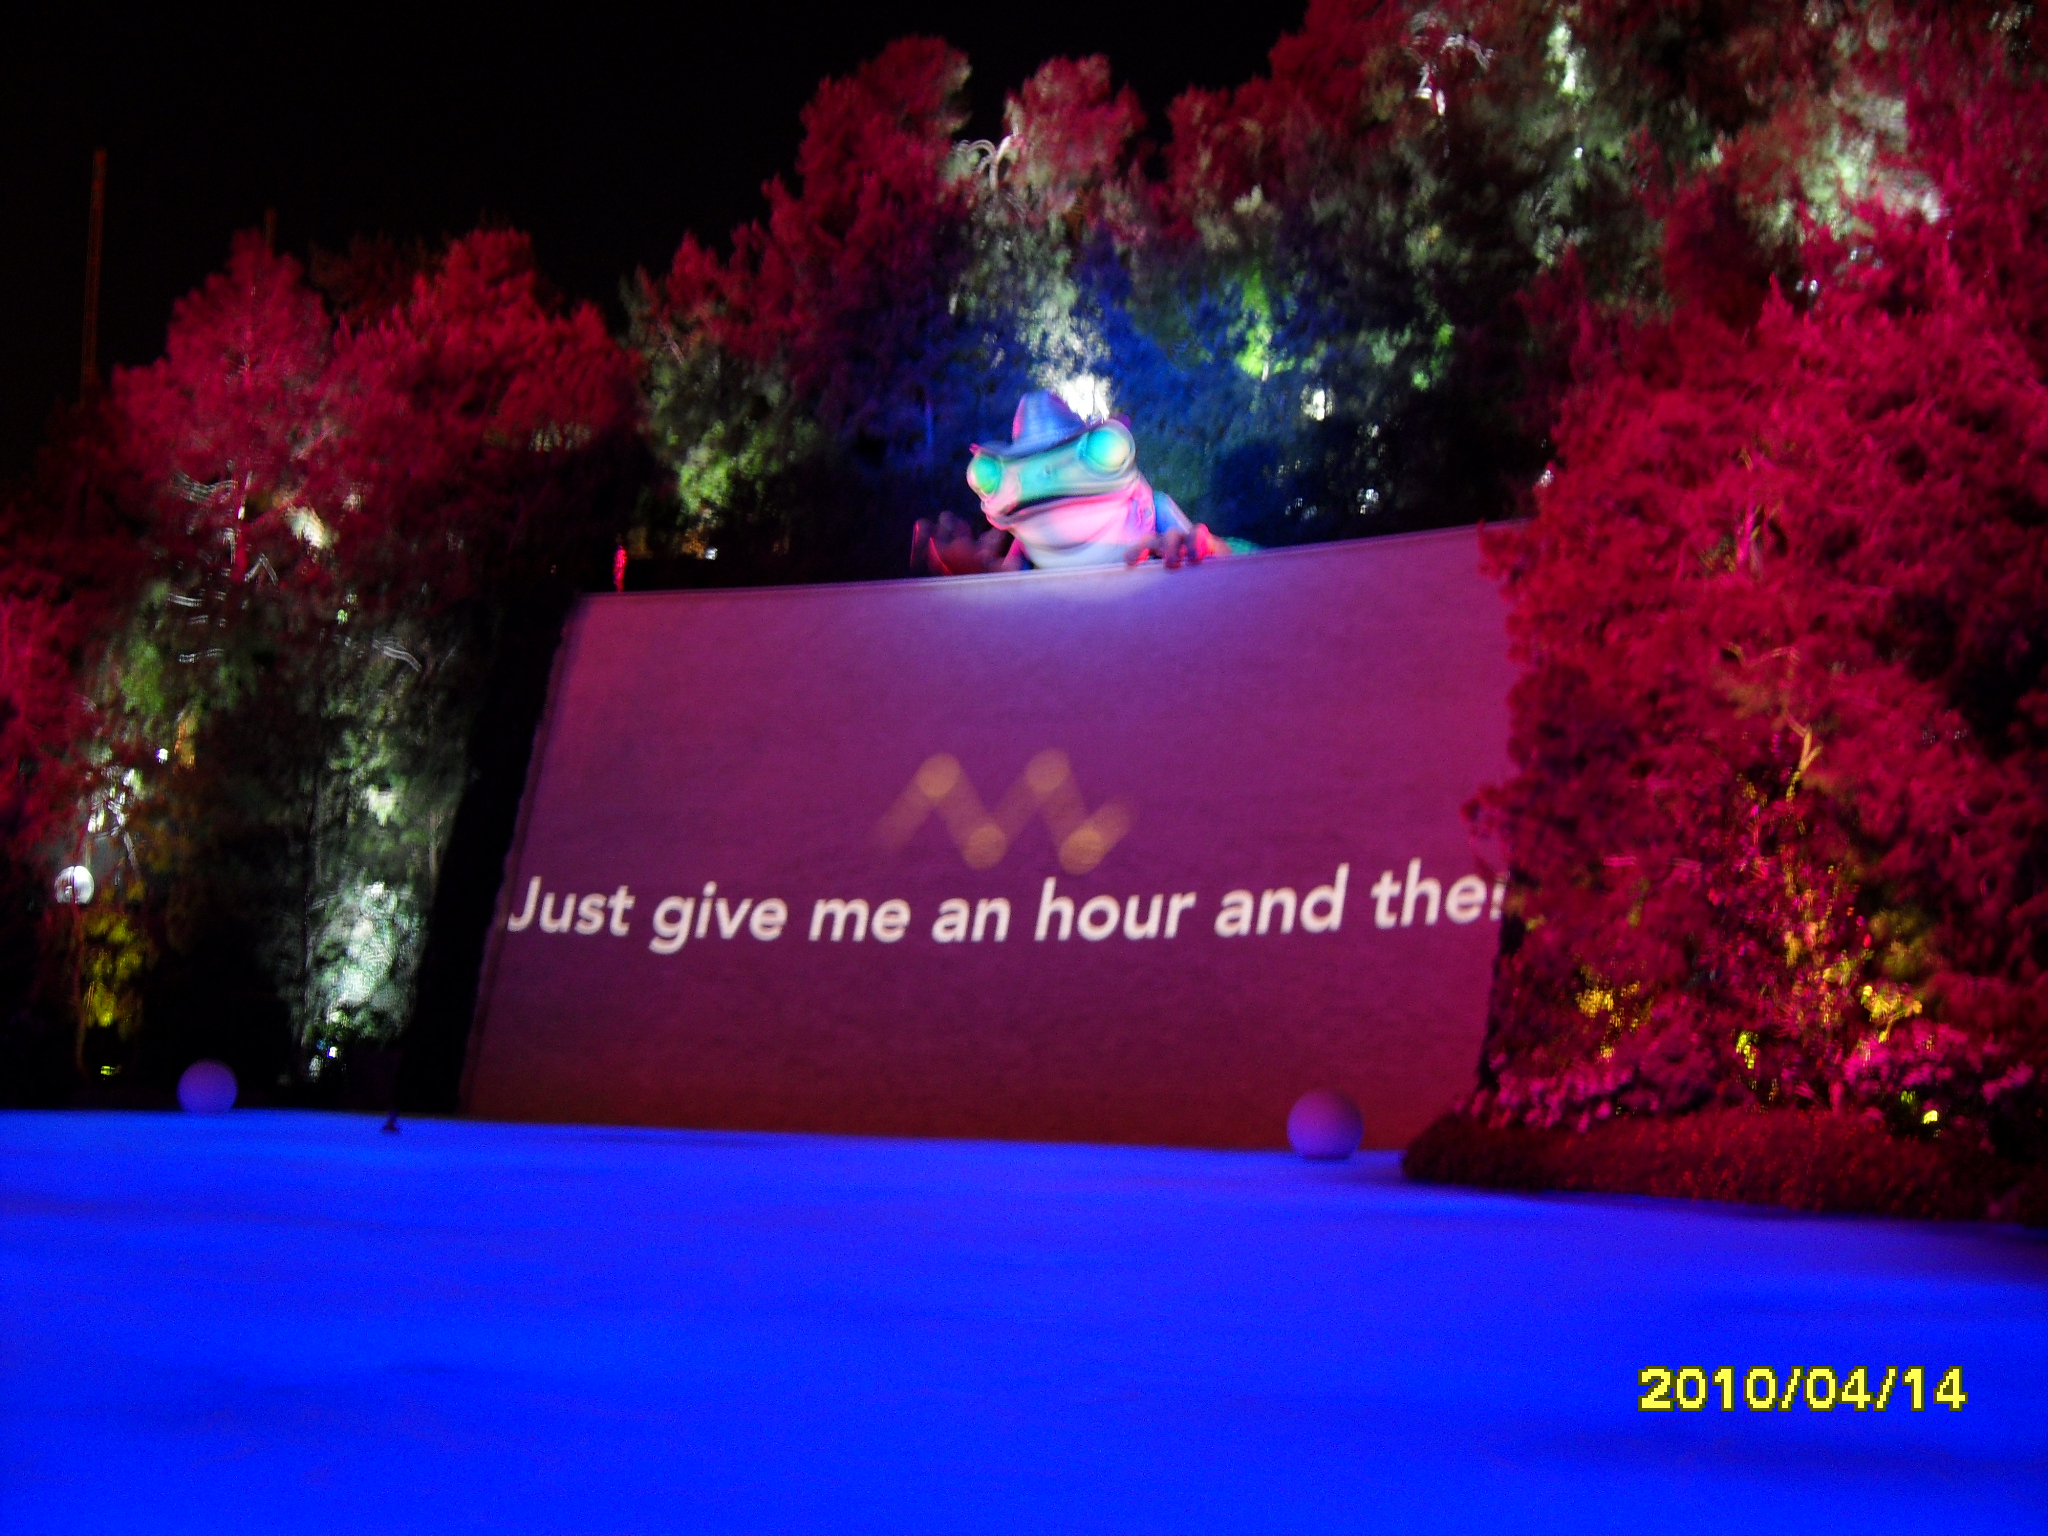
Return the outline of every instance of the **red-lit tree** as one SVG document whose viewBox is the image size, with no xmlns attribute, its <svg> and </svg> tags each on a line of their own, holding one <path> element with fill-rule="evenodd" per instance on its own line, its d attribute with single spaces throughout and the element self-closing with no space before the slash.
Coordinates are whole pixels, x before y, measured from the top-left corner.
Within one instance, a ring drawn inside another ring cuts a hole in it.
<svg viewBox="0 0 2048 1536">
<path fill-rule="evenodd" d="M 588 306 L 567 312 L 548 300 L 522 236 L 485 232 L 454 243 L 395 300 L 353 306 L 353 322 L 337 326 L 296 263 L 241 238 L 226 269 L 177 307 L 162 361 L 116 374 L 107 410 L 109 470 L 152 555 L 138 603 L 86 671 L 97 709 L 88 756 L 94 784 L 74 818 L 118 810 L 128 845 L 110 895 L 134 920 L 87 939 L 74 967 L 120 993 L 86 1001 L 81 1023 L 135 1025 L 143 992 L 170 1019 L 276 1014 L 270 1047 L 307 1050 L 392 1033 L 404 1019 L 427 908 L 469 770 L 466 739 L 504 630 L 561 568 L 602 570 L 635 466 L 633 366 Z"/>
<path fill-rule="evenodd" d="M 726 559 L 796 574 L 900 569 L 910 524 L 942 484 L 954 481 L 957 444 L 973 431 L 991 370 L 980 335 L 953 299 L 969 253 L 966 220 L 970 188 L 954 159 L 967 61 L 934 39 L 897 41 L 849 77 L 825 82 L 806 110 L 794 191 L 779 178 L 767 184 L 768 217 L 736 230 L 727 260 L 686 237 L 665 279 L 640 283 L 634 335 L 647 363 L 654 447 L 674 469 L 682 532 L 694 550 L 706 534 L 726 544 Z M 806 524 L 792 545 L 794 509 Z"/>
<path fill-rule="evenodd" d="M 0 761 L 11 769 L 0 781 L 0 1077 L 6 1080 L 0 1103 L 39 1097 L 34 1085 L 62 1068 L 58 1032 L 36 1017 L 32 1008 L 43 952 L 52 945 L 59 921 L 77 922 L 79 907 L 51 907 L 54 876 L 83 855 L 80 804 L 88 766 L 77 746 L 89 735 L 91 722 L 75 680 L 88 637 L 84 611 L 66 582 L 67 549 L 50 549 L 23 527 L 18 512 L 0 532 Z"/>
<path fill-rule="evenodd" d="M 1556 431 L 1557 459 L 1527 524 L 1495 534 L 1490 548 L 1513 603 L 1510 634 L 1526 670 L 1513 698 L 1515 777 L 1485 803 L 1484 815 L 1507 840 L 1520 892 L 1520 942 L 1500 963 L 1476 1114 L 1547 1126 L 1746 1102 L 1875 1111 L 1901 1131 L 1984 1133 L 2014 1155 L 2042 1156 L 2048 1008 L 2048 427 L 2034 268 L 2048 93 L 2027 69 L 1930 28 L 1912 57 L 1941 87 L 1911 101 L 1912 160 L 1893 166 L 1894 190 L 1932 181 L 1943 212 L 1929 220 L 1918 195 L 1863 209 L 1864 226 L 1841 242 L 1819 229 L 1805 241 L 1799 306 L 1766 294 L 1734 304 L 1725 283 L 1689 283 L 1677 259 L 1672 314 L 1633 321 L 1584 313 L 1574 381 Z M 1672 219 L 1667 250 L 1674 259 L 1713 220 Z"/>
<path fill-rule="evenodd" d="M 0 499 L 0 797 L 0 1092 L 8 1102 L 39 1102 L 72 1071 L 77 1042 L 66 1002 L 82 995 L 91 979 L 64 962 L 85 932 L 119 926 L 122 917 L 108 909 L 53 902 L 59 869 L 81 863 L 118 886 L 122 868 L 94 858 L 94 847 L 117 847 L 122 798 L 94 744 L 99 724 L 85 685 L 108 631 L 120 627 L 146 569 L 138 525 L 113 451 L 114 433 L 102 396 L 58 415 L 32 475 Z"/>
</svg>

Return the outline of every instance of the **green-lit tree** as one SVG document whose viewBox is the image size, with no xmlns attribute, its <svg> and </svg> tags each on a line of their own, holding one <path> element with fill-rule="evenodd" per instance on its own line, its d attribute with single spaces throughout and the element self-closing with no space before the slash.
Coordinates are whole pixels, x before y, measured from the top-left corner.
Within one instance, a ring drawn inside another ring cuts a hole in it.
<svg viewBox="0 0 2048 1536">
<path fill-rule="evenodd" d="M 105 893 L 73 940 L 80 1029 L 111 1071 L 130 1057 L 113 1042 L 144 1023 L 160 1069 L 205 1049 L 233 1055 L 244 1069 L 313 1074 L 353 1043 L 394 1040 L 411 1011 L 414 977 L 449 838 L 473 776 L 469 737 L 509 625 L 558 623 L 559 600 L 520 612 L 565 564 L 601 571 L 634 461 L 631 366 L 589 308 L 563 313 L 546 301 L 522 237 L 483 233 L 457 242 L 380 304 L 345 299 L 352 319 L 338 325 L 297 264 L 242 238 L 227 268 L 177 308 L 163 360 L 116 376 L 108 404 L 107 477 L 144 530 L 150 554 L 129 615 L 87 670 L 96 714 L 85 755 L 90 780 L 76 814 L 101 845 Z"/>
</svg>

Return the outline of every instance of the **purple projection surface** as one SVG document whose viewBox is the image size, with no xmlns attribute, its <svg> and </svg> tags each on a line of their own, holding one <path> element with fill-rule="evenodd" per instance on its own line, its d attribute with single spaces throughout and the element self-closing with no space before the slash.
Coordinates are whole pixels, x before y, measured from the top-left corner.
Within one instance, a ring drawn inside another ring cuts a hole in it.
<svg viewBox="0 0 2048 1536">
<path fill-rule="evenodd" d="M 1225 558 L 1170 572 L 1157 566 L 808 588 L 592 597 L 577 610 L 564 645 L 493 927 L 464 1092 L 468 1112 L 494 1118 L 1245 1147 L 1283 1146 L 1289 1108 L 1308 1089 L 1337 1088 L 1362 1108 L 1367 1146 L 1400 1146 L 1471 1085 L 1501 922 L 1493 877 L 1460 814 L 1475 790 L 1505 772 L 1507 665 L 1501 599 L 1479 570 L 1476 535 L 1461 531 Z"/>
</svg>

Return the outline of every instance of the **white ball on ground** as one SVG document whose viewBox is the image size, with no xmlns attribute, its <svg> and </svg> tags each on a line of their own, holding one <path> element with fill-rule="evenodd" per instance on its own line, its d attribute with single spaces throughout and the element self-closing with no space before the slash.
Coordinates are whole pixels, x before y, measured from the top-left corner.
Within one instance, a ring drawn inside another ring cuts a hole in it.
<svg viewBox="0 0 2048 1536">
<path fill-rule="evenodd" d="M 1288 1138 L 1294 1150 L 1303 1158 L 1315 1160 L 1344 1160 L 1362 1144 L 1363 1124 L 1359 1110 L 1346 1096 L 1332 1089 L 1318 1089 L 1303 1095 L 1294 1106 L 1288 1118 Z"/>
<path fill-rule="evenodd" d="M 192 1113 L 221 1113 L 232 1107 L 237 1096 L 237 1082 L 232 1070 L 223 1063 L 212 1060 L 200 1060 L 191 1064 L 180 1077 L 177 1088 L 178 1100 L 182 1109 Z"/>
</svg>

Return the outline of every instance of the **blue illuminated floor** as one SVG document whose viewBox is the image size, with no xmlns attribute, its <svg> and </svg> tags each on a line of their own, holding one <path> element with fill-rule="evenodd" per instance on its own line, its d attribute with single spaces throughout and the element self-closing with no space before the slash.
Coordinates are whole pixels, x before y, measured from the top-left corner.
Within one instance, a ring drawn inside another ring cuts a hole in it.
<svg viewBox="0 0 2048 1536">
<path fill-rule="evenodd" d="M 1386 1156 L 1328 1168 L 1277 1155 L 410 1123 L 394 1138 L 356 1117 L 239 1112 L 225 1117 L 0 1114 L 0 1531 L 25 1532 L 1284 1531 L 2034 1531 L 2048 1529 L 2048 1240 L 2011 1230 L 1822 1219 L 1645 1201 L 1498 1197 L 1404 1186 Z M 1641 1413 L 1635 1373 L 1649 1364 L 1733 1366 L 1963 1366 L 1965 1410 Z"/>
</svg>

